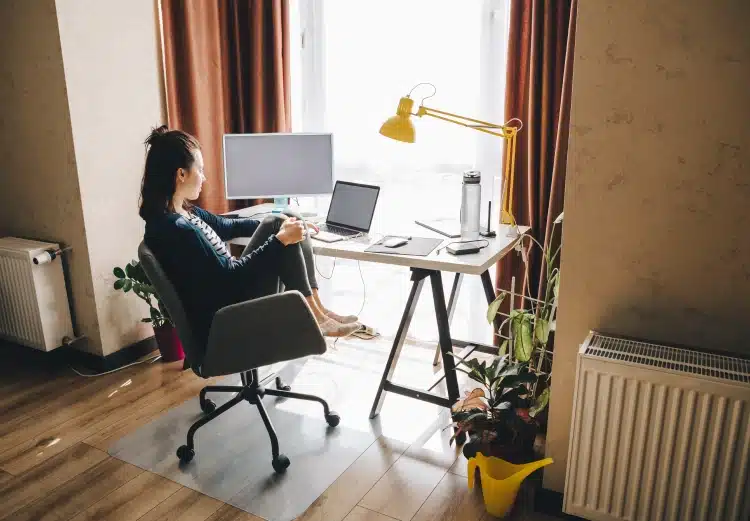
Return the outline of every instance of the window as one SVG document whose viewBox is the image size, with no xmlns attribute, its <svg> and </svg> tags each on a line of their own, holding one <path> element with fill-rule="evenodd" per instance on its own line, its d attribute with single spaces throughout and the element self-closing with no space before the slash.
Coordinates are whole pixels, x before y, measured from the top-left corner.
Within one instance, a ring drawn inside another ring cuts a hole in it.
<svg viewBox="0 0 750 521">
<path fill-rule="evenodd" d="M 413 145 L 391 141 L 378 133 L 381 124 L 395 112 L 398 101 L 420 82 L 431 82 L 438 92 L 424 103 L 434 108 L 495 123 L 504 122 L 504 91 L 508 26 L 508 0 L 380 0 L 369 2 L 346 0 L 293 0 L 291 12 L 293 53 L 291 62 L 293 131 L 333 132 L 336 179 L 369 182 L 382 186 L 372 233 L 394 233 L 406 219 L 459 218 L 462 172 L 475 168 L 482 172 L 483 208 L 491 198 L 497 223 L 504 140 L 432 118 L 415 119 L 418 140 Z M 394 295 L 408 294 L 408 280 L 393 276 L 393 269 L 366 266 L 367 279 L 382 291 L 369 294 L 365 317 L 382 326 L 398 324 L 401 308 L 393 304 Z M 466 278 L 453 322 L 456 336 L 474 341 L 491 342 L 492 331 L 486 326 L 484 295 L 478 276 Z M 339 268 L 346 271 L 337 275 L 336 305 L 356 312 L 361 298 L 358 290 L 344 290 L 347 285 L 358 289 L 360 274 L 355 266 Z M 424 339 L 435 326 L 429 301 L 419 313 L 425 313 L 425 320 L 412 323 L 412 333 Z M 430 86 L 420 86 L 411 96 L 417 101 L 433 92 Z M 325 215 L 327 198 L 320 198 L 315 206 Z M 443 281 L 449 289 L 451 280 Z"/>
<path fill-rule="evenodd" d="M 457 217 L 460 200 L 461 172 L 475 167 L 483 172 L 483 204 L 493 197 L 496 210 L 500 191 L 501 155 L 503 140 L 431 118 L 415 120 L 418 142 L 408 145 L 390 140 L 378 134 L 379 125 L 394 113 L 399 99 L 420 82 L 431 82 L 438 90 L 425 104 L 446 111 L 494 122 L 503 122 L 505 64 L 507 43 L 507 0 L 474 0 L 467 2 L 452 0 L 379 0 L 375 2 L 355 2 L 348 0 L 297 0 L 292 10 L 293 44 L 298 52 L 292 52 L 293 127 L 295 131 L 325 131 L 334 133 L 334 149 L 337 178 L 377 183 L 383 187 L 384 205 L 409 204 L 403 194 L 415 194 L 421 201 L 430 200 L 427 217 Z M 417 100 L 432 93 L 432 87 L 422 85 L 411 96 Z"/>
</svg>

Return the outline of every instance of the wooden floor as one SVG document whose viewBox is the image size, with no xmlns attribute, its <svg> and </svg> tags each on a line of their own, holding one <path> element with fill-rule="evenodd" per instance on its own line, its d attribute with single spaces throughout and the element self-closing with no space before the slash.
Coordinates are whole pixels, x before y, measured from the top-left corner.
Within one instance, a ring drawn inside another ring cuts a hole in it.
<svg viewBox="0 0 750 521">
<path fill-rule="evenodd" d="M 109 456 L 106 451 L 114 441 L 196 394 L 207 382 L 181 369 L 180 364 L 142 364 L 106 376 L 83 379 L 68 368 L 40 368 L 13 361 L 1 369 L 0 378 L 0 519 L 19 521 L 41 520 L 184 521 L 258 520 L 259 518 Z M 479 521 L 491 519 L 485 512 L 480 495 L 467 489 L 465 460 L 454 452 L 440 448 L 429 454 L 430 443 L 411 443 L 400 440 L 393 428 L 373 444 L 299 519 L 307 521 L 409 521 L 446 520 Z M 531 521 L 550 519 L 523 511 L 525 504 L 512 518 Z M 367 416 L 367 407 L 362 407 L 361 414 Z"/>
<path fill-rule="evenodd" d="M 211 381 L 202 380 L 189 371 L 181 371 L 181 364 L 142 364 L 108 375 L 90 378 L 79 377 L 69 367 L 45 367 L 16 360 L 3 354 L 4 363 L 0 369 L 0 520 L 217 521 L 255 521 L 259 518 L 109 456 L 106 450 L 120 438 L 189 399 Z M 465 458 L 446 442 L 445 418 L 439 419 L 430 405 L 398 396 L 389 396 L 380 418 L 381 435 L 299 519 L 306 521 L 488 521 L 480 494 L 467 488 Z M 395 271 L 380 267 L 367 267 L 364 274 L 370 293 L 361 317 L 384 333 L 380 340 L 340 342 L 323 363 L 326 378 L 337 391 L 347 396 L 346 403 L 335 406 L 342 415 L 365 426 L 374 391 L 373 387 L 357 388 L 352 382 L 352 369 L 342 350 L 355 350 L 377 384 L 408 290 L 408 270 Z M 412 323 L 416 336 L 402 355 L 402 369 L 395 380 L 419 387 L 433 378 L 432 358 L 435 342 L 423 340 L 437 338 L 428 287 Z M 326 299 L 335 300 L 337 310 L 356 313 L 363 295 L 358 267 L 341 263 L 332 281 L 322 281 Z M 553 521 L 548 517 L 531 512 L 529 497 L 522 493 L 511 519 L 526 521 Z M 477 314 L 459 301 L 457 331 L 479 328 L 468 325 Z M 332 266 L 322 266 L 323 273 L 331 273 Z M 486 323 L 479 312 L 479 324 Z"/>
</svg>

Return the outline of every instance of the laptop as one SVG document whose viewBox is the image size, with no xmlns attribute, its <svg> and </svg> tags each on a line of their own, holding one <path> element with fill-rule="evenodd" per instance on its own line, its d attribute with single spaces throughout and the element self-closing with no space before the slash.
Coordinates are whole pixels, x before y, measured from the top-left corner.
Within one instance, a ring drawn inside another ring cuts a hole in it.
<svg viewBox="0 0 750 521">
<path fill-rule="evenodd" d="M 320 232 L 312 236 L 314 239 L 331 243 L 362 235 L 369 232 L 380 190 L 378 186 L 341 181 L 336 182 L 325 223 L 319 225 Z"/>
</svg>

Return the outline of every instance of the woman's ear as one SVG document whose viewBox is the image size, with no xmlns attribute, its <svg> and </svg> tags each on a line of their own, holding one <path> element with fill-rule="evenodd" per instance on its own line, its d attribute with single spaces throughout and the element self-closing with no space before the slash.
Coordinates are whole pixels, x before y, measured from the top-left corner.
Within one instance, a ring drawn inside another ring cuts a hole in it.
<svg viewBox="0 0 750 521">
<path fill-rule="evenodd" d="M 184 182 L 186 175 L 184 169 L 178 167 L 177 174 L 176 178 L 182 182 Z"/>
</svg>

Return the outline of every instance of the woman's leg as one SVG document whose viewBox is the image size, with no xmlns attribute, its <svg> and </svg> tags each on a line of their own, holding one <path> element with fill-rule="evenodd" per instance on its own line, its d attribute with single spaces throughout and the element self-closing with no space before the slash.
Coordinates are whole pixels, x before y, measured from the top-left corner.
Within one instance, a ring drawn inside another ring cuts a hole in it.
<svg viewBox="0 0 750 521">
<path fill-rule="evenodd" d="M 358 317 L 354 316 L 341 316 L 326 308 L 322 302 L 319 295 L 319 287 L 316 276 L 315 261 L 311 237 L 307 236 L 300 244 L 307 272 L 308 281 L 312 291 L 312 295 L 319 309 L 327 316 L 341 323 L 347 324 L 357 322 Z M 288 216 L 302 220 L 302 216 L 293 210 L 286 210 L 284 213 Z"/>
<path fill-rule="evenodd" d="M 358 329 L 352 324 L 342 324 L 330 318 L 318 304 L 313 294 L 313 290 L 309 280 L 309 270 L 306 266 L 303 250 L 302 243 L 283 247 L 278 273 L 270 273 L 265 277 L 258 277 L 258 287 L 252 289 L 255 295 L 268 295 L 278 292 L 278 277 L 284 283 L 287 289 L 300 291 L 304 297 L 313 313 L 324 335 L 329 336 L 347 336 Z M 269 216 L 264 219 L 251 238 L 243 253 L 245 255 L 262 245 L 269 237 L 278 233 L 284 218 L 277 216 Z M 308 245 L 310 257 L 313 249 Z M 313 282 L 317 288 L 317 282 L 313 276 Z M 309 242 L 309 238 L 304 239 Z"/>
<path fill-rule="evenodd" d="M 303 255 L 299 243 L 283 247 L 277 273 L 270 273 L 257 279 L 257 286 L 252 289 L 256 295 L 267 295 L 276 293 L 278 289 L 278 280 L 281 279 L 287 289 L 300 291 L 308 302 L 316 317 L 320 321 L 325 319 L 325 314 L 319 309 L 315 300 L 312 295 L 312 289 L 309 284 Z M 268 238 L 278 233 L 284 219 L 279 216 L 268 216 L 261 223 L 250 239 L 242 254 L 243 256 L 253 251 L 268 240 Z"/>
</svg>

